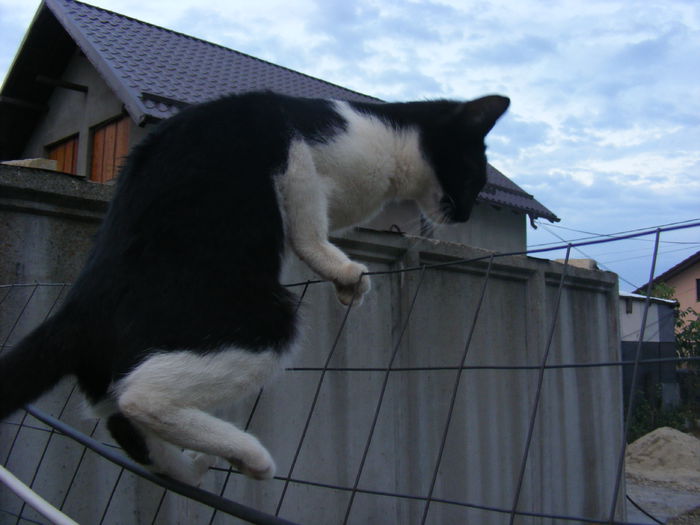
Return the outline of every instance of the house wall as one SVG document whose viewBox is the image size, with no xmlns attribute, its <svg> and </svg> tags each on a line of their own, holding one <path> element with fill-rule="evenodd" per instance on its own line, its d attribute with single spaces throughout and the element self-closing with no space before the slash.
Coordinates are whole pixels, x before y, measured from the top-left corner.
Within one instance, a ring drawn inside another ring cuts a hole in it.
<svg viewBox="0 0 700 525">
<path fill-rule="evenodd" d="M 77 175 L 88 175 L 91 155 L 90 147 L 92 127 L 123 114 L 122 104 L 89 61 L 80 51 L 76 51 L 62 77 L 63 80 L 88 87 L 87 93 L 59 87 L 55 88 L 48 102 L 49 109 L 34 131 L 23 152 L 23 158 L 40 158 L 46 156 L 46 147 L 72 135 L 79 134 L 78 161 Z M 142 139 L 147 131 L 137 126 L 132 122 L 128 140 L 132 146 Z"/>
<path fill-rule="evenodd" d="M 700 312 L 700 303 L 697 296 L 697 286 L 696 282 L 700 277 L 700 261 L 683 270 L 681 273 L 666 280 L 666 284 L 673 287 L 675 291 L 674 297 L 678 300 L 681 309 L 692 308 L 697 312 Z"/>
<path fill-rule="evenodd" d="M 643 339 L 639 347 L 646 297 L 631 294 L 621 294 L 619 307 L 622 359 L 631 362 L 635 361 L 638 347 L 641 360 L 667 359 L 676 357 L 675 330 L 675 317 L 674 301 L 652 299 L 649 305 Z M 680 391 L 675 362 L 642 363 L 638 369 L 635 390 L 651 402 L 655 402 L 660 395 L 663 406 L 676 405 L 680 402 Z M 633 371 L 632 366 L 625 366 L 623 372 L 623 384 L 624 402 L 626 407 L 631 388 Z"/>
<path fill-rule="evenodd" d="M 387 205 L 381 213 L 366 225 L 365 227 L 382 231 L 391 230 L 396 230 L 413 235 L 422 235 L 444 241 L 461 243 L 467 245 L 505 253 L 526 251 L 526 216 L 506 208 L 497 208 L 484 203 L 477 203 L 468 222 L 461 224 L 432 226 L 426 231 L 426 226 L 421 220 L 418 206 L 412 202 L 402 202 Z"/>
<path fill-rule="evenodd" d="M 674 308 L 674 301 L 652 299 L 649 305 L 644 333 L 644 342 L 669 342 L 674 341 L 674 327 L 675 323 Z M 636 343 L 639 339 L 645 307 L 646 297 L 632 294 L 621 294 L 619 306 L 621 340 Z"/>
<path fill-rule="evenodd" d="M 386 375 L 386 392 L 359 486 L 366 490 L 422 496 L 428 491 L 461 359 L 486 272 L 484 260 L 426 270 L 422 278 L 418 270 L 373 276 L 373 287 L 364 304 L 351 310 L 344 330 L 338 335 L 346 309 L 340 306 L 329 283 L 309 284 L 302 306 L 303 337 L 292 367 L 264 390 L 249 427 L 276 457 L 279 475 L 287 476 L 317 384 L 321 384 L 319 400 L 291 478 L 352 487 Z M 480 367 L 463 371 L 434 494 L 436 498 L 511 508 L 538 380 L 537 369 L 502 369 L 498 366 L 538 365 L 546 348 L 562 268 L 560 264 L 521 256 L 496 259 L 465 364 Z M 607 520 L 622 434 L 621 370 L 617 367 L 547 369 L 519 509 Z M 0 425 L 0 460 L 24 482 L 32 482 L 36 491 L 81 523 L 102 523 L 207 523 L 211 514 L 207 507 L 170 494 L 163 500 L 157 521 L 153 519 L 163 491 L 90 453 L 83 458 L 75 483 L 70 483 L 84 449 L 62 435 L 50 438 L 32 418 L 20 430 L 21 412 Z M 110 188 L 46 172 L 0 167 L 2 232 L 14 247 L 2 257 L 0 283 L 73 280 L 99 221 Z M 549 364 L 619 361 L 617 278 L 610 273 L 570 267 L 552 342 Z M 488 252 L 461 245 L 363 230 L 335 240 L 354 258 L 368 264 L 371 270 L 394 270 L 487 256 Z M 27 287 L 6 289 L 0 316 L 0 340 L 13 345 L 55 305 L 64 287 Z M 350 493 L 322 486 L 292 483 L 279 515 L 299 523 L 341 523 Z M 422 501 L 359 493 L 348 523 L 420 523 Z M 68 378 L 36 404 L 98 440 L 111 441 L 103 426 L 80 410 L 81 398 Z M 223 495 L 273 514 L 284 481 L 255 482 L 234 475 Z M 507 524 L 508 515 L 436 502 L 430 508 L 427 523 Z M 284 282 L 295 283 L 316 277 L 293 257 L 285 271 Z M 202 488 L 219 493 L 227 476 L 221 470 L 206 475 Z M 8 491 L 0 491 L 0 509 L 18 513 L 22 502 Z M 225 415 L 244 425 L 254 400 L 247 400 Z M 516 523 L 532 525 L 557 521 L 522 517 Z M 383 372 L 395 347 L 399 349 L 391 373 Z M 215 524 L 240 523 L 218 513 Z M 334 347 L 327 373 L 320 370 Z M 408 323 L 410 307 L 418 286 L 420 290 Z M 29 508 L 24 515 L 43 521 Z M 51 178 L 51 187 L 41 187 L 40 181 Z M 291 288 L 301 295 L 303 286 Z"/>
</svg>

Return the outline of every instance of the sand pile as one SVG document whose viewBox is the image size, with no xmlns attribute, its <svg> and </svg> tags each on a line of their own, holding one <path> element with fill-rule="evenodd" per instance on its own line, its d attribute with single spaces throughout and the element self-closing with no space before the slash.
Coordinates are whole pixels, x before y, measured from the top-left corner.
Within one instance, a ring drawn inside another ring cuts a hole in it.
<svg viewBox="0 0 700 525">
<path fill-rule="evenodd" d="M 700 492 L 700 439 L 668 427 L 661 427 L 638 439 L 627 447 L 626 458 L 626 472 L 631 478 L 642 482 L 647 481 L 674 485 L 687 490 L 692 490 Z"/>
</svg>

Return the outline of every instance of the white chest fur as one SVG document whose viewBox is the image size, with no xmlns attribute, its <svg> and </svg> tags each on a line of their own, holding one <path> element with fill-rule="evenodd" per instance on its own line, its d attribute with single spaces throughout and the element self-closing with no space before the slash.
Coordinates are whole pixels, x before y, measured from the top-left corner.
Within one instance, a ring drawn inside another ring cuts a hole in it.
<svg viewBox="0 0 700 525">
<path fill-rule="evenodd" d="M 348 305 L 354 297 L 360 299 L 370 288 L 366 267 L 352 261 L 340 250 L 328 241 L 329 232 L 357 224 L 371 218 L 388 201 L 394 199 L 415 199 L 424 209 L 427 202 L 434 208 L 439 202 L 441 191 L 434 172 L 420 152 L 418 130 L 410 128 L 397 130 L 377 118 L 354 111 L 348 103 L 336 102 L 336 108 L 347 122 L 346 128 L 324 144 L 310 144 L 302 139 L 291 142 L 286 170 L 276 178 L 277 190 L 284 219 L 287 241 L 299 257 L 320 276 L 334 283 L 340 301 Z"/>
<path fill-rule="evenodd" d="M 377 118 L 355 111 L 346 102 L 336 102 L 336 108 L 347 121 L 347 130 L 337 135 L 334 140 L 310 148 L 315 170 L 326 191 L 329 225 L 331 230 L 347 227 L 367 220 L 379 211 L 384 203 L 395 198 L 414 199 L 425 193 L 429 186 L 436 181 L 431 169 L 420 152 L 418 131 L 412 128 L 395 130 Z"/>
</svg>

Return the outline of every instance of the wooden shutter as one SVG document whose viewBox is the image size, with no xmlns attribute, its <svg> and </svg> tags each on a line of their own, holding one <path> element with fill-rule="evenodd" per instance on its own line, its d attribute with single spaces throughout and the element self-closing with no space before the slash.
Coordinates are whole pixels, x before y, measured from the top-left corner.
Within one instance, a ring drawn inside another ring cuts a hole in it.
<svg viewBox="0 0 700 525">
<path fill-rule="evenodd" d="M 73 174 L 77 174 L 78 135 L 74 136 L 47 147 L 47 154 L 48 158 L 57 161 L 57 170 L 63 172 Z"/>
<path fill-rule="evenodd" d="M 90 174 L 90 180 L 103 183 L 117 177 L 119 167 L 123 164 L 129 148 L 129 135 L 130 119 L 126 116 L 95 128 L 92 137 L 92 156 Z"/>
</svg>

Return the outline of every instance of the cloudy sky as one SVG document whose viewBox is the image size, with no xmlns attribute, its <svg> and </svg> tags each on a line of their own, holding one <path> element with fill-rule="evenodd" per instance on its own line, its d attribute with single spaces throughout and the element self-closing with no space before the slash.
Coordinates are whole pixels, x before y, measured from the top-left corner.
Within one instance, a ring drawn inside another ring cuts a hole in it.
<svg viewBox="0 0 700 525">
<path fill-rule="evenodd" d="M 530 246 L 700 219 L 700 2 L 696 0 L 475 0 L 271 0 L 212 2 L 197 0 L 93 0 L 89 3 L 229 47 L 389 101 L 443 97 L 467 99 L 494 92 L 511 97 L 511 108 L 489 137 L 489 159 L 493 164 L 563 219 L 554 226 L 545 221 L 537 230 L 528 229 Z M 629 290 L 647 281 L 652 243 L 649 238 L 582 248 L 573 257 L 592 257 L 621 276 L 621 289 Z M 0 76 L 4 77 L 39 1 L 0 0 Z M 700 227 L 663 235 L 658 271 L 663 271 L 700 249 Z"/>
</svg>

